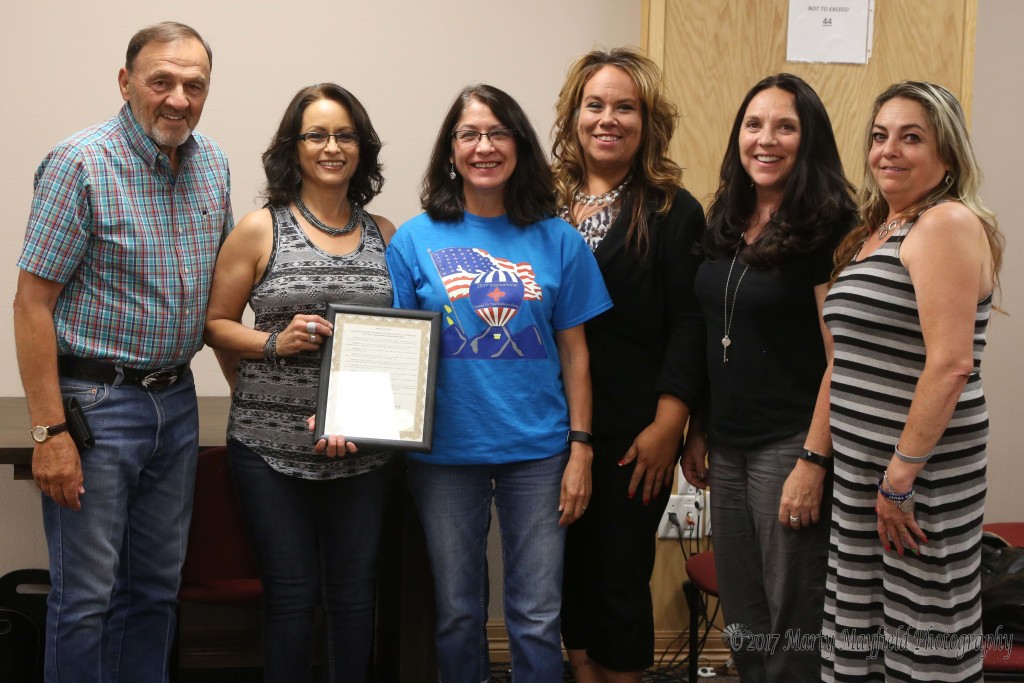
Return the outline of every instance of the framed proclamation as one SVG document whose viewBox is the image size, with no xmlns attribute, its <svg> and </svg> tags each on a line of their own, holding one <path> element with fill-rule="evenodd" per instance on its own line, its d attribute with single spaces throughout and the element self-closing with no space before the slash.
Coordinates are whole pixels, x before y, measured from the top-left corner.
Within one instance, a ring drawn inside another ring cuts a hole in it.
<svg viewBox="0 0 1024 683">
<path fill-rule="evenodd" d="M 328 304 L 324 317 L 333 324 L 333 334 L 324 341 L 316 419 L 315 442 L 330 434 L 341 435 L 361 448 L 366 446 L 390 449 L 431 451 L 435 387 L 439 348 L 440 312 Z"/>
</svg>

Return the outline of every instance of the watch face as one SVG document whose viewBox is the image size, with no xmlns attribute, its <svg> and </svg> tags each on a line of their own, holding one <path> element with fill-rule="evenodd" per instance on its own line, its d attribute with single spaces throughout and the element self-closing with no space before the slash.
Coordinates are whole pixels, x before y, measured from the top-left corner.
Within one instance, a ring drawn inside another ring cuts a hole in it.
<svg viewBox="0 0 1024 683">
<path fill-rule="evenodd" d="M 35 426 L 31 431 L 32 438 L 37 442 L 42 443 L 49 437 L 49 433 L 47 427 L 43 426 Z"/>
</svg>

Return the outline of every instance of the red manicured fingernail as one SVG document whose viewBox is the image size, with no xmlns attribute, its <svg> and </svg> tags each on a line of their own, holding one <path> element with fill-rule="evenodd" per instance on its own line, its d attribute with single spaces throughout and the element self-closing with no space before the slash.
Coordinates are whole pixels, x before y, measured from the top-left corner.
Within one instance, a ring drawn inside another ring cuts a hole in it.
<svg viewBox="0 0 1024 683">
<path fill-rule="evenodd" d="M 649 504 L 650 500 L 651 499 L 645 498 L 643 499 L 643 503 L 645 506 Z"/>
<path fill-rule="evenodd" d="M 625 464 L 624 459 L 620 459 L 617 463 L 618 466 L 622 466 Z"/>
<path fill-rule="evenodd" d="M 635 492 L 631 492 L 627 494 L 629 498 L 632 499 L 635 497 Z"/>
</svg>

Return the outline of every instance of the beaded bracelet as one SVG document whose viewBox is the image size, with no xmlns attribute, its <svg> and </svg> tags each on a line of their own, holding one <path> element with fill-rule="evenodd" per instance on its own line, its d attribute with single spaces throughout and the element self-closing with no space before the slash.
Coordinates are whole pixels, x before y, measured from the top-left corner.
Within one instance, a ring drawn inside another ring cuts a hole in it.
<svg viewBox="0 0 1024 683">
<path fill-rule="evenodd" d="M 903 506 L 914 497 L 916 493 L 916 489 L 911 488 L 908 492 L 897 494 L 894 490 L 887 477 L 887 473 L 884 472 L 878 483 L 877 487 L 880 494 L 887 499 L 895 504 L 898 509 L 903 510 Z"/>
<path fill-rule="evenodd" d="M 894 447 L 894 455 L 901 461 L 913 464 L 918 464 L 926 462 L 931 458 L 934 452 L 933 451 L 921 456 L 910 456 L 905 454 L 900 451 L 898 442 Z"/>
<path fill-rule="evenodd" d="M 268 337 L 263 348 L 264 358 L 267 364 L 273 367 L 277 367 L 279 364 L 276 349 L 276 342 L 278 335 L 278 331 L 273 331 Z"/>
</svg>

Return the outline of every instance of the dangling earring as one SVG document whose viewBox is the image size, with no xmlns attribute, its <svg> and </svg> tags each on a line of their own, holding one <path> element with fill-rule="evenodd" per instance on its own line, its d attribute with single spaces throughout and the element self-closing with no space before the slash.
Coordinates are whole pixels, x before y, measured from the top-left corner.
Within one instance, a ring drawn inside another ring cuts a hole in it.
<svg viewBox="0 0 1024 683">
<path fill-rule="evenodd" d="M 953 177 L 949 171 L 947 171 L 944 178 L 944 182 L 947 188 L 951 186 L 953 183 Z"/>
<path fill-rule="evenodd" d="M 457 175 L 453 164 L 452 166 L 451 164 L 449 174 L 449 178 L 454 181 L 456 179 Z"/>
</svg>

